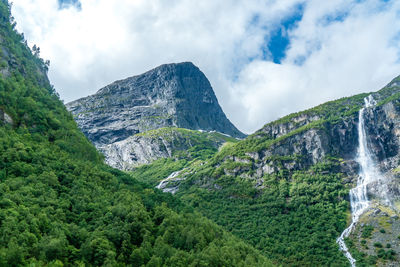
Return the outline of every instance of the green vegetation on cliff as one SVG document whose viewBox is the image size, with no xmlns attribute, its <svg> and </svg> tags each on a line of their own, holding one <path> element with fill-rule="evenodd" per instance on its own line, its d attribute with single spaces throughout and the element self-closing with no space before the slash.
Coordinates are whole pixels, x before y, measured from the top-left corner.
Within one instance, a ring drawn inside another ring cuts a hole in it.
<svg viewBox="0 0 400 267">
<path fill-rule="evenodd" d="M 126 174 L 105 165 L 101 156 L 77 128 L 71 116 L 66 110 L 47 80 L 45 73 L 47 65 L 36 55 L 32 55 L 22 36 L 16 33 L 10 22 L 9 6 L 7 1 L 0 1 L 0 29 L 3 66 L 8 69 L 0 80 L 0 109 L 12 118 L 13 124 L 0 121 L 0 266 L 19 266 L 23 265 L 38 266 L 94 266 L 98 265 L 119 266 L 127 265 L 142 266 L 270 266 L 269 262 L 256 250 L 225 231 L 169 195 L 154 190 Z"/>
</svg>

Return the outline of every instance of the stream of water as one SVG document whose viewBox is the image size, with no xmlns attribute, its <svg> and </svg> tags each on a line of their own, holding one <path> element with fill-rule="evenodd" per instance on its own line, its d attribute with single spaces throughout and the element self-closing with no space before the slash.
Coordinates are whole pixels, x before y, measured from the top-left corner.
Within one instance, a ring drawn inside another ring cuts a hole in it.
<svg viewBox="0 0 400 267">
<path fill-rule="evenodd" d="M 344 241 L 349 235 L 359 220 L 360 216 L 365 212 L 370 205 L 367 194 L 367 185 L 380 179 L 381 175 L 376 167 L 374 163 L 372 154 L 368 148 L 365 126 L 364 114 L 365 110 L 375 105 L 376 103 L 371 94 L 368 97 L 364 99 L 365 105 L 359 112 L 358 117 L 359 117 L 358 126 L 358 137 L 359 137 L 357 161 L 360 167 L 360 171 L 356 186 L 349 191 L 350 198 L 352 221 L 348 228 L 343 231 L 337 241 L 341 250 L 345 255 L 349 261 L 352 267 L 356 267 L 355 260 L 350 253 Z"/>
</svg>

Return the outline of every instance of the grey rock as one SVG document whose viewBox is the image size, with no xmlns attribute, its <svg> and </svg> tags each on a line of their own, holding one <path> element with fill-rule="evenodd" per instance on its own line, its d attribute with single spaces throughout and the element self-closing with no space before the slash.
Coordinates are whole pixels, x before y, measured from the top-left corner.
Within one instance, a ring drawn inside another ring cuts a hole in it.
<svg viewBox="0 0 400 267">
<path fill-rule="evenodd" d="M 375 209 L 372 214 L 376 216 L 377 215 L 382 212 L 381 211 L 380 209 Z"/>
<path fill-rule="evenodd" d="M 1 109 L 0 110 L 0 123 L 8 124 L 12 125 L 14 124 L 13 120 L 10 115 L 9 115 Z"/>
</svg>

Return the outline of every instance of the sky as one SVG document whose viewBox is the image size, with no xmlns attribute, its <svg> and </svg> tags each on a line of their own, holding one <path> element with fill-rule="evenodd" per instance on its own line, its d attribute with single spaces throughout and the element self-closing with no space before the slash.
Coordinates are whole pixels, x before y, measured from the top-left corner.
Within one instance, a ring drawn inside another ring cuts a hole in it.
<svg viewBox="0 0 400 267">
<path fill-rule="evenodd" d="M 111 82 L 139 74 L 165 63 L 191 61 L 201 69 L 211 82 L 220 104 L 230 120 L 243 132 L 252 133 L 267 123 L 290 113 L 306 109 L 327 101 L 364 92 L 376 91 L 400 74 L 400 1 L 391 0 L 249 0 L 245 1 L 233 0 L 113 0 L 13 0 L 12 13 L 17 22 L 17 29 L 24 34 L 30 46 L 36 45 L 40 47 L 41 57 L 50 61 L 49 78 L 65 103 L 94 93 Z"/>
</svg>

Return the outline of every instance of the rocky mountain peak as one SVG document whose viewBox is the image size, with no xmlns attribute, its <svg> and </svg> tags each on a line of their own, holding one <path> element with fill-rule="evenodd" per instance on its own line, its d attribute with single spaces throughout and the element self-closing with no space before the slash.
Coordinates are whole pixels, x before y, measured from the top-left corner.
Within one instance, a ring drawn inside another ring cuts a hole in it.
<svg viewBox="0 0 400 267">
<path fill-rule="evenodd" d="M 66 105 L 73 115 L 79 126 L 88 138 L 95 144 L 99 146 L 123 140 L 135 134 L 164 127 L 177 127 L 195 130 L 217 131 L 235 137 L 241 138 L 245 136 L 229 121 L 220 106 L 209 81 L 199 68 L 189 62 L 173 64 L 165 64 L 143 74 L 117 81 L 99 90 L 96 94 L 71 102 Z"/>
</svg>

